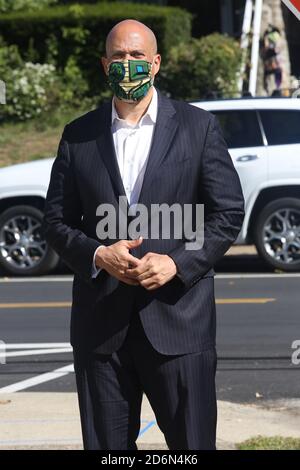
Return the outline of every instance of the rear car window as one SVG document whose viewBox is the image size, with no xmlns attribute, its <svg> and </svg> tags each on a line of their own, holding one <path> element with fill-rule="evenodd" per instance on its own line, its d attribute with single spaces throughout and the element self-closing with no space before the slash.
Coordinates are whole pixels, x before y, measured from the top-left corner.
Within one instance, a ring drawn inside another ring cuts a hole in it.
<svg viewBox="0 0 300 470">
<path fill-rule="evenodd" d="M 269 145 L 276 145 L 291 144 L 300 143 L 300 111 L 294 110 L 259 110 L 260 113 L 267 140 Z"/>
</svg>

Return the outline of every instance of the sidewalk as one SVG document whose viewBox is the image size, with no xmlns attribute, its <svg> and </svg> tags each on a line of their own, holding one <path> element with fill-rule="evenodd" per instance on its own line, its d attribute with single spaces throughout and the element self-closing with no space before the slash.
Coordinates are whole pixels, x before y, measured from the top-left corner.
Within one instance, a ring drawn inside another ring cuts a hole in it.
<svg viewBox="0 0 300 470">
<path fill-rule="evenodd" d="M 0 449 L 82 449 L 80 426 L 76 393 L 60 393 L 20 392 L 12 394 L 0 394 Z M 235 444 L 256 435 L 272 436 L 279 435 L 283 436 L 300 437 L 300 400 L 269 402 L 264 407 L 262 402 L 258 405 L 243 405 L 220 401 L 218 403 L 218 438 L 217 443 L 218 449 L 235 449 Z M 139 449 L 167 449 L 164 438 L 156 423 L 154 415 L 148 401 L 144 395 L 142 410 L 142 418 L 140 435 L 137 442 Z"/>
<path fill-rule="evenodd" d="M 256 248 L 254 245 L 232 245 L 229 249 L 225 254 L 225 256 L 232 256 L 251 255 L 258 255 Z"/>
</svg>

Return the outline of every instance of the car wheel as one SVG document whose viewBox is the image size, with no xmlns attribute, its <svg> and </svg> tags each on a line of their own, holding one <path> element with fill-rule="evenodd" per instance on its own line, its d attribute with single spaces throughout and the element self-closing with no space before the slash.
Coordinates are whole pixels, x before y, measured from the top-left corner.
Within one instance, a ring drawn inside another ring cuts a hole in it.
<svg viewBox="0 0 300 470">
<path fill-rule="evenodd" d="M 43 215 L 41 211 L 30 206 L 20 205 L 6 210 L 0 217 L 0 265 L 7 273 L 15 275 L 35 275 L 46 274 L 56 267 L 59 261 L 59 257 L 51 247 L 46 242 L 41 233 L 41 226 Z"/>
<path fill-rule="evenodd" d="M 295 198 L 282 198 L 269 203 L 262 211 L 259 215 L 254 230 L 254 234 L 255 244 L 258 252 L 265 261 L 273 267 L 286 271 L 300 271 L 300 201 Z"/>
</svg>

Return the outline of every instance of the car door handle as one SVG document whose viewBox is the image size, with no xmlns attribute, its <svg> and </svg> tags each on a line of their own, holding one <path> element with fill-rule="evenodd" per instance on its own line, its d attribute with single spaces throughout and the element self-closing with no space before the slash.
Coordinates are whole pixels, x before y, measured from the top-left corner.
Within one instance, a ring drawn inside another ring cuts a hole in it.
<svg viewBox="0 0 300 470">
<path fill-rule="evenodd" d="M 245 162 L 258 159 L 258 156 L 256 155 L 242 155 L 244 156 L 237 157 L 236 160 L 237 161 L 241 162 Z"/>
</svg>

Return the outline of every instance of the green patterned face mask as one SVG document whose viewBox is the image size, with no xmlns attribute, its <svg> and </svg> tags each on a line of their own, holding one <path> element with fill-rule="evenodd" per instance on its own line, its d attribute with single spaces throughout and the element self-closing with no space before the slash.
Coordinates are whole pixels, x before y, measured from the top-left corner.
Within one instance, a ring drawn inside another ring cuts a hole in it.
<svg viewBox="0 0 300 470">
<path fill-rule="evenodd" d="M 145 96 L 152 85 L 154 80 L 151 74 L 152 63 L 142 60 L 124 60 L 111 62 L 108 69 L 108 83 L 118 99 L 128 101 L 137 101 L 141 99 Z"/>
</svg>

